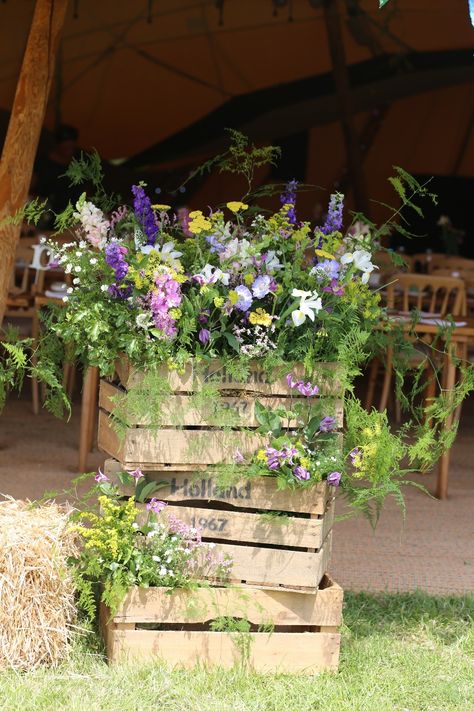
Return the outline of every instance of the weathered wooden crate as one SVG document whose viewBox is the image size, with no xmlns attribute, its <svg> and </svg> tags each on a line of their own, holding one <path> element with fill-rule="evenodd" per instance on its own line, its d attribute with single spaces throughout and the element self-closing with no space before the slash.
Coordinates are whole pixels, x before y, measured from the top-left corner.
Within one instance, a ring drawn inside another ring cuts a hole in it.
<svg viewBox="0 0 474 711">
<path fill-rule="evenodd" d="M 177 471 L 172 468 L 163 468 L 157 471 L 146 473 L 146 479 L 160 481 L 163 485 L 155 495 L 168 503 L 166 510 L 189 525 L 201 528 L 204 541 L 216 543 L 216 550 L 232 557 L 231 580 L 234 582 L 314 592 L 328 568 L 331 554 L 331 531 L 334 515 L 333 489 L 324 482 L 309 488 L 277 490 L 274 477 L 257 477 L 241 481 L 225 489 L 219 489 L 215 481 L 207 472 Z M 104 470 L 107 476 L 122 489 L 124 495 L 131 495 L 134 489 L 123 487 L 116 476 L 123 469 L 120 463 L 109 458 L 105 463 Z"/>
<path fill-rule="evenodd" d="M 110 662 L 132 659 L 149 660 L 154 657 L 164 660 L 168 665 L 192 668 L 198 664 L 207 666 L 229 668 L 244 662 L 254 671 L 311 674 L 338 668 L 340 641 L 339 627 L 342 621 L 343 590 L 326 575 L 315 595 L 248 588 L 201 588 L 197 590 L 176 590 L 171 593 L 163 588 L 132 588 L 112 619 L 104 606 L 101 610 L 101 628 Z M 244 619 L 251 623 L 250 631 L 237 633 L 209 631 L 209 621 L 224 617 Z M 241 645 L 244 634 L 247 644 Z"/>
<path fill-rule="evenodd" d="M 182 375 L 172 371 L 162 371 L 171 392 L 161 407 L 159 427 L 151 426 L 148 416 L 134 417 L 127 412 L 120 436 L 114 423 L 114 415 L 120 407 L 120 401 L 128 390 L 139 387 L 143 380 L 143 372 L 132 369 L 126 360 L 116 363 L 118 383 L 100 382 L 99 448 L 129 467 L 138 465 L 144 470 L 153 470 L 162 465 L 214 465 L 232 462 L 236 449 L 246 455 L 266 444 L 266 439 L 254 431 L 259 426 L 255 412 L 256 402 L 275 408 L 289 403 L 288 397 L 326 415 L 334 415 L 342 427 L 342 408 L 341 391 L 336 364 L 320 364 L 320 398 L 305 398 L 290 390 L 283 374 L 270 382 L 265 372 L 255 363 L 251 368 L 246 382 L 236 380 L 216 361 L 206 368 L 194 370 L 190 365 Z M 237 425 L 230 429 L 221 426 L 218 413 L 213 416 L 211 400 L 207 405 L 201 401 L 197 404 L 192 394 L 200 391 L 207 383 L 211 383 L 220 392 L 219 403 L 235 412 Z M 295 377 L 304 376 L 302 365 L 290 368 Z M 296 423 L 288 422 L 289 427 Z"/>
</svg>

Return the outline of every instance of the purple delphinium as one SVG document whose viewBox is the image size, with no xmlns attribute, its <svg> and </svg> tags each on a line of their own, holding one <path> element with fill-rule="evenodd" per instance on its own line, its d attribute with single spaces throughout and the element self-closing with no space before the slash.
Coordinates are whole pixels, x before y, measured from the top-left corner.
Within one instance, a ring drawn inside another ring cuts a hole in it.
<svg viewBox="0 0 474 711">
<path fill-rule="evenodd" d="M 134 200 L 133 202 L 135 215 L 139 223 L 140 223 L 147 238 L 147 244 L 151 245 L 155 244 L 158 231 L 158 227 L 153 209 L 152 210 L 151 202 L 142 186 L 133 185 L 131 189 L 134 196 Z"/>
<path fill-rule="evenodd" d="M 242 311 L 248 311 L 252 304 L 252 294 L 248 288 L 244 285 L 240 285 L 236 287 L 235 291 L 238 295 L 238 299 L 235 305 L 236 308 Z"/>
<path fill-rule="evenodd" d="M 297 465 L 293 470 L 293 474 L 297 479 L 301 481 L 305 481 L 309 479 L 310 477 L 310 472 L 301 465 Z"/>
<path fill-rule="evenodd" d="M 340 193 L 333 193 L 330 198 L 327 215 L 323 226 L 315 228 L 315 233 L 320 235 L 318 246 L 317 248 L 321 248 L 323 240 L 323 235 L 328 235 L 334 232 L 342 230 L 343 218 L 344 196 Z"/>
<path fill-rule="evenodd" d="M 339 486 L 341 478 L 341 473 L 337 471 L 334 471 L 327 475 L 327 483 L 332 486 L 336 487 Z"/>
<path fill-rule="evenodd" d="M 105 261 L 114 271 L 116 281 L 119 282 L 125 277 L 128 272 L 129 267 L 124 256 L 128 251 L 126 247 L 120 245 L 116 242 L 112 242 L 105 246 Z"/>
<path fill-rule="evenodd" d="M 211 334 L 210 330 L 205 328 L 201 328 L 198 335 L 199 341 L 204 345 L 208 343 L 210 339 L 211 335 Z"/>
<path fill-rule="evenodd" d="M 295 207 L 296 199 L 296 195 L 298 184 L 297 180 L 293 179 L 287 183 L 285 188 L 285 192 L 281 194 L 280 201 L 282 205 L 290 205 L 287 211 L 287 218 L 290 224 L 294 225 L 298 224 Z"/>
<path fill-rule="evenodd" d="M 122 285 L 113 284 L 109 285 L 107 290 L 110 296 L 114 298 L 121 299 L 126 299 L 131 296 L 133 290 L 132 285 L 124 283 L 126 284 Z"/>
<path fill-rule="evenodd" d="M 329 416 L 325 416 L 321 421 L 319 427 L 320 432 L 331 432 L 337 428 L 337 422 L 335 417 Z"/>
</svg>

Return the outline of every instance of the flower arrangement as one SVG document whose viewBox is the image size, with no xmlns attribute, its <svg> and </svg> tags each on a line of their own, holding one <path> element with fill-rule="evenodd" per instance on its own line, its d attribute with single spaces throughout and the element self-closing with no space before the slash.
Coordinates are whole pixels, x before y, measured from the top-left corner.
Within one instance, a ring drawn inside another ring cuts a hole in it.
<svg viewBox="0 0 474 711">
<path fill-rule="evenodd" d="M 69 561 L 74 574 L 80 605 L 93 618 L 95 613 L 94 584 L 102 584 L 101 599 L 112 611 L 116 609 L 129 588 L 133 586 L 145 587 L 188 588 L 195 586 L 205 578 L 217 581 L 226 579 L 230 571 L 232 562 L 229 556 L 216 553 L 213 549 L 215 544 L 203 542 L 200 528 L 186 525 L 177 517 L 166 511 L 167 504 L 153 496 L 148 503 L 140 505 L 151 492 L 140 469 L 131 472 L 123 471 L 120 476 L 121 483 L 126 486 L 133 485 L 135 492 L 125 502 L 120 499 L 120 492 L 100 470 L 95 479 L 97 483 L 93 490 L 98 496 L 99 509 L 81 511 L 70 530 L 77 534 L 81 543 L 79 556 Z"/>
<path fill-rule="evenodd" d="M 369 284 L 376 268 L 373 255 L 395 224 L 400 233 L 407 230 L 391 218 L 379 228 L 356 213 L 344 228 L 344 195 L 332 194 L 324 224 L 315 226 L 297 217 L 297 181 L 291 181 L 282 192 L 279 209 L 271 214 L 254 207 L 251 192 L 216 209 L 191 210 L 185 221 L 166 204 L 152 204 L 143 182 L 133 186 L 130 205 L 106 195 L 100 184 L 100 164 L 94 156 L 74 161 L 68 173 L 74 184 L 89 178 L 98 189 L 95 199 L 84 195 L 55 220 L 58 230 L 70 229 L 73 239 L 61 247 L 49 244 L 71 281 L 64 307 L 51 314 L 43 347 L 50 361 L 55 350 L 50 341 L 56 337 L 74 351 L 74 357 L 99 368 L 103 375 L 112 375 L 116 358 L 126 356 L 132 364 L 156 376 L 156 391 L 166 392 L 157 372 L 162 367 L 182 373 L 190 362 L 195 367 L 217 361 L 243 381 L 255 359 L 270 379 L 276 372 L 288 374 L 288 407 L 270 411 L 257 402 L 256 416 L 268 443 L 249 460 L 236 451 L 234 464 L 239 476 L 265 474 L 278 477 L 278 486 L 309 486 L 325 478 L 331 486 L 341 486 L 356 507 L 368 514 L 373 503 L 376 517 L 386 494 L 400 494 L 403 459 L 415 470 L 426 469 L 452 441 L 441 427 L 456 398 L 434 404 L 430 423 L 416 412 L 411 433 L 407 424 L 398 436 L 392 433 L 385 413 L 366 413 L 352 394 L 354 379 L 376 345 L 381 351 L 388 341 L 396 343 L 392 326 L 385 332 L 379 292 Z M 234 136 L 230 150 L 213 165 L 242 174 L 250 185 L 256 167 L 275 159 L 275 149 L 250 148 L 240 134 Z M 337 362 L 339 384 L 346 389 L 345 408 L 346 428 L 342 452 L 338 441 L 336 413 L 329 412 L 324 398 L 316 398 L 322 363 Z M 391 181 L 405 209 L 420 211 L 413 198 L 430 195 L 426 188 L 401 169 Z M 151 389 L 149 398 L 140 393 L 139 405 L 149 417 L 153 401 Z M 473 384 L 465 371 L 462 397 Z M 295 364 L 304 365 L 304 380 L 296 376 Z M 398 387 L 403 381 L 403 367 L 397 377 Z M 406 360 L 407 343 L 399 341 Z M 368 444 L 367 430 L 374 435 Z"/>
</svg>

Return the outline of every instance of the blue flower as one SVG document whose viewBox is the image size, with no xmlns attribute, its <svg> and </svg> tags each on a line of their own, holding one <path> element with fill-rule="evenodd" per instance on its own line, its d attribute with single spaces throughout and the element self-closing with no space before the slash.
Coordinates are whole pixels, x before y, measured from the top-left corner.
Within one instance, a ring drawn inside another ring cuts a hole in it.
<svg viewBox="0 0 474 711">
<path fill-rule="evenodd" d="M 252 291 L 255 298 L 260 299 L 264 298 L 271 290 L 271 278 L 267 275 L 263 275 L 265 276 L 260 276 L 255 279 L 252 285 Z"/>
<path fill-rule="evenodd" d="M 311 270 L 311 273 L 315 275 L 318 280 L 319 281 L 326 278 L 327 280 L 337 279 L 339 275 L 340 269 L 340 264 L 335 260 L 328 259 L 320 262 Z"/>
<path fill-rule="evenodd" d="M 253 299 L 252 294 L 248 288 L 244 285 L 240 285 L 236 287 L 235 291 L 238 295 L 238 300 L 235 304 L 236 308 L 242 311 L 248 311 L 252 304 Z"/>
</svg>

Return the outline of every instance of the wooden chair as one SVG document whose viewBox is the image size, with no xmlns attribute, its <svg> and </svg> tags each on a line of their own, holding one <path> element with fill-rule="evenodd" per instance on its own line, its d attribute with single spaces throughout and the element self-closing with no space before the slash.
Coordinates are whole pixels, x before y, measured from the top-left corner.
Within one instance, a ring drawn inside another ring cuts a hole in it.
<svg viewBox="0 0 474 711">
<path fill-rule="evenodd" d="M 466 292 L 464 283 L 461 279 L 448 276 L 441 276 L 406 273 L 399 273 L 394 278 L 393 282 L 388 285 L 386 291 L 386 305 L 388 309 L 396 309 L 407 312 L 415 310 L 422 311 L 442 318 L 449 314 L 453 316 L 463 316 L 466 312 Z M 386 409 L 388 400 L 393 372 L 393 348 L 387 347 L 385 370 L 380 400 L 378 408 L 380 412 Z M 368 410 L 372 407 L 377 376 L 381 364 L 379 359 L 375 358 L 371 364 L 365 405 Z M 433 398 L 435 393 L 435 383 L 433 379 L 428 381 L 425 395 L 425 401 Z M 409 365 L 416 367 L 425 359 L 427 367 L 429 365 L 425 355 L 421 352 Z M 396 401 L 397 420 L 400 416 L 398 400 Z"/>
</svg>

